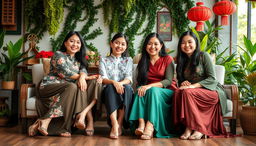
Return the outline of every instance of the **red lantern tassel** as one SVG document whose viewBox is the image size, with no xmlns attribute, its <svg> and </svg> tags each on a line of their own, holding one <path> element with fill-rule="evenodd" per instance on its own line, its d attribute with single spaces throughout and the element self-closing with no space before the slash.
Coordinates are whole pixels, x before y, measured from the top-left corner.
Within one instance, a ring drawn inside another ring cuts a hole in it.
<svg viewBox="0 0 256 146">
<path fill-rule="evenodd" d="M 224 15 L 222 16 L 221 17 L 221 25 L 228 25 L 228 15 Z"/>
<path fill-rule="evenodd" d="M 197 21 L 196 30 L 199 31 L 203 31 L 204 29 L 204 22 L 200 21 L 198 23 Z"/>
</svg>

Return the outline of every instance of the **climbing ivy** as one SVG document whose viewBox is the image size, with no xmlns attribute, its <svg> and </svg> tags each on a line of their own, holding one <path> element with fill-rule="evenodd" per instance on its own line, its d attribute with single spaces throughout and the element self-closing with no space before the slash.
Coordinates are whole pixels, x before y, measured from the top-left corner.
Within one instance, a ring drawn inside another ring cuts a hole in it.
<svg viewBox="0 0 256 146">
<path fill-rule="evenodd" d="M 48 31 L 50 35 L 55 35 L 59 28 L 61 22 L 62 22 L 64 14 L 64 10 L 63 5 L 64 1 L 62 0 L 44 0 L 44 14 L 46 18 L 46 22 L 45 22 L 47 26 Z"/>
<path fill-rule="evenodd" d="M 54 52 L 59 49 L 67 33 L 72 30 L 75 30 L 77 26 L 77 23 L 82 23 L 82 28 L 80 32 L 83 37 L 84 41 L 90 40 L 95 38 L 102 33 L 102 29 L 98 28 L 94 30 L 89 29 L 99 20 L 95 18 L 98 12 L 99 6 L 94 6 L 94 0 L 25 0 L 25 9 L 24 7 L 25 17 L 26 31 L 29 33 L 34 33 L 41 39 L 45 32 L 48 30 L 49 34 L 54 35 L 58 31 L 60 31 L 60 34 L 51 38 L 51 44 Z M 68 12 L 64 22 L 64 25 L 62 30 L 59 29 L 59 25 L 63 17 L 63 12 L 64 6 Z M 87 47 L 97 52 L 97 48 L 94 47 L 92 43 L 90 44 L 86 44 Z M 81 18 L 84 13 L 85 17 Z"/>
<path fill-rule="evenodd" d="M 166 7 L 169 11 L 173 22 L 173 26 L 174 34 L 180 35 L 183 32 L 188 28 L 189 21 L 186 16 L 186 12 L 195 4 L 192 0 L 125 0 L 121 1 L 113 0 L 104 0 L 102 3 L 103 12 L 104 16 L 104 21 L 106 25 L 109 25 L 109 41 L 112 35 L 117 32 L 122 32 L 126 34 L 129 38 L 129 44 L 130 42 L 129 48 L 130 56 L 135 56 L 135 51 L 133 42 L 135 38 L 135 36 L 139 35 L 143 35 L 143 39 L 144 38 L 151 32 L 154 27 L 156 23 L 156 17 L 157 11 L 159 11 L 162 7 Z M 144 29 L 141 30 L 144 23 L 146 24 Z M 143 41 L 142 39 L 140 47 L 141 48 Z"/>
<path fill-rule="evenodd" d="M 43 15 L 44 8 L 43 6 L 44 0 L 24 0 L 24 11 L 26 31 L 29 33 L 32 33 L 37 35 L 39 39 L 40 40 L 43 36 L 44 32 L 48 31 L 47 30 L 47 27 L 45 21 L 46 20 L 45 15 Z"/>
<path fill-rule="evenodd" d="M 70 0 L 68 3 L 67 8 L 69 12 L 65 20 L 63 29 L 62 30 L 59 36 L 55 38 L 51 38 L 51 43 L 53 48 L 53 52 L 59 49 L 67 33 L 72 30 L 75 30 L 76 27 L 78 22 L 82 23 L 84 24 L 80 32 L 84 40 L 89 40 L 96 38 L 98 35 L 102 34 L 102 29 L 98 28 L 89 32 L 90 29 L 93 25 L 98 19 L 95 18 L 98 12 L 99 6 L 94 6 L 94 4 L 93 0 Z M 87 47 L 94 50 L 95 52 L 95 47 L 91 44 L 88 45 L 85 41 Z M 83 13 L 85 13 L 85 18 L 81 19 Z"/>
</svg>

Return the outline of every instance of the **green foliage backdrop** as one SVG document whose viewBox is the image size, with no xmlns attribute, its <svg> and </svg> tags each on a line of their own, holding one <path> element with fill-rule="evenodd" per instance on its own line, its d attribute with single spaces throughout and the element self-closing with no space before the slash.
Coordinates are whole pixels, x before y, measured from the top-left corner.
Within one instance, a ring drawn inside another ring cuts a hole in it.
<svg viewBox="0 0 256 146">
<path fill-rule="evenodd" d="M 134 44 L 135 36 L 142 35 L 144 39 L 153 29 L 156 23 L 156 14 L 162 7 L 166 7 L 169 11 L 173 22 L 173 33 L 178 35 L 187 29 L 189 22 L 186 16 L 186 12 L 195 5 L 193 0 L 117 0 L 103 0 L 101 4 L 97 6 L 94 5 L 94 0 L 25 0 L 25 17 L 27 29 L 26 29 L 28 33 L 34 33 L 38 35 L 40 39 L 47 30 L 53 37 L 51 40 L 53 51 L 56 51 L 60 46 L 66 34 L 71 30 L 75 30 L 77 26 L 77 23 L 82 23 L 83 25 L 80 31 L 85 41 L 94 39 L 95 38 L 102 33 L 101 27 L 91 31 L 91 27 L 97 22 L 98 18 L 95 18 L 100 8 L 103 8 L 104 20 L 105 24 L 109 26 L 109 41 L 114 33 L 119 32 L 124 32 L 129 38 L 130 46 L 129 48 L 130 56 L 134 57 L 135 53 Z M 64 8 L 67 8 L 67 15 L 64 20 L 64 26 L 62 30 L 60 30 L 59 26 L 63 18 Z M 93 44 L 86 44 L 92 51 L 97 51 Z M 56 32 L 61 32 L 57 36 Z M 141 43 L 142 46 L 143 39 Z"/>
</svg>

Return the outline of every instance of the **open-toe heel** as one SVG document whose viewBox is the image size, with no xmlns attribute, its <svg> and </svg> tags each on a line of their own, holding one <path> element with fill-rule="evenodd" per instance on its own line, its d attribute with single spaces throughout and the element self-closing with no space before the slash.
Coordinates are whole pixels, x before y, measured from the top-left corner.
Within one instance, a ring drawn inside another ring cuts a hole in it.
<svg viewBox="0 0 256 146">
<path fill-rule="evenodd" d="M 43 135 L 46 136 L 48 135 L 47 129 L 43 127 L 42 126 L 42 121 L 39 121 L 38 131 Z"/>
<path fill-rule="evenodd" d="M 118 136 L 118 130 L 117 131 L 117 133 L 113 133 L 113 128 L 112 126 L 111 131 L 109 137 L 112 139 L 118 139 L 119 134 Z M 116 128 L 118 129 L 118 128 L 120 127 Z"/>
<path fill-rule="evenodd" d="M 149 140 L 153 138 L 154 129 L 145 128 L 144 132 L 143 133 L 140 138 L 144 140 Z"/>
<path fill-rule="evenodd" d="M 37 134 L 39 125 L 39 121 L 37 120 L 35 123 L 30 126 L 29 125 L 28 131 L 28 135 L 31 136 L 35 136 Z"/>
<path fill-rule="evenodd" d="M 86 129 L 85 131 L 85 135 L 89 136 L 93 136 L 94 134 L 94 130 L 92 130 Z"/>
<path fill-rule="evenodd" d="M 207 135 L 200 133 L 202 134 L 194 134 L 190 136 L 189 137 L 190 140 L 198 140 L 203 139 L 201 138 L 207 139 Z"/>
<path fill-rule="evenodd" d="M 142 128 L 137 128 L 135 131 L 135 135 L 139 136 L 143 135 L 144 129 Z"/>
<path fill-rule="evenodd" d="M 180 136 L 180 139 L 185 140 L 187 140 L 188 139 L 190 135 L 185 136 L 184 134 Z"/>
</svg>

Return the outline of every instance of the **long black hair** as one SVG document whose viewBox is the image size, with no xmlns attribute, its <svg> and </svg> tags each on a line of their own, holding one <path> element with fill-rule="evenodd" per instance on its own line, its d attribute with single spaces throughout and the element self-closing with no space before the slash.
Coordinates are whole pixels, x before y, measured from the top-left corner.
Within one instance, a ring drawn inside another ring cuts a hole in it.
<svg viewBox="0 0 256 146">
<path fill-rule="evenodd" d="M 187 31 L 183 33 L 182 34 L 180 38 L 178 43 L 178 47 L 177 50 L 178 50 L 176 59 L 177 63 L 177 67 L 176 70 L 177 74 L 177 78 L 179 82 L 180 83 L 184 81 L 184 74 L 183 74 L 186 67 L 190 60 L 189 68 L 191 69 L 190 72 L 192 73 L 196 71 L 196 67 L 199 63 L 200 55 L 201 54 L 200 47 L 200 43 L 198 39 L 195 34 L 191 31 Z M 188 35 L 191 36 L 195 41 L 196 45 L 196 49 L 195 50 L 189 59 L 188 55 L 182 51 L 181 46 L 183 38 Z"/>
<path fill-rule="evenodd" d="M 124 38 L 126 42 L 127 47 L 125 51 L 123 52 L 121 56 L 124 57 L 128 57 L 129 55 L 128 46 L 129 48 L 129 42 L 128 44 L 129 41 L 127 37 L 127 36 L 122 33 L 118 32 L 120 33 L 115 34 L 111 40 L 112 44 L 116 39 L 120 38 Z M 110 55 L 112 53 L 112 49 L 110 46 Z"/>
<path fill-rule="evenodd" d="M 143 47 L 141 49 L 141 58 L 138 64 L 137 70 L 138 72 L 137 80 L 138 84 L 138 86 L 145 85 L 148 83 L 148 79 L 147 79 L 149 68 L 150 61 L 150 57 L 146 49 L 149 42 L 151 38 L 156 37 L 159 41 L 162 46 L 161 51 L 160 49 L 159 55 L 160 57 L 167 56 L 166 49 L 165 45 L 163 41 L 160 37 L 159 34 L 155 33 L 150 33 L 145 39 L 143 45 Z"/>
<path fill-rule="evenodd" d="M 80 62 L 81 66 L 82 67 L 86 67 L 87 69 L 88 65 L 88 61 L 87 63 L 85 56 L 86 56 L 86 47 L 82 37 L 79 32 L 75 31 L 70 31 L 66 36 L 64 40 L 60 49 L 61 52 L 66 52 L 67 50 L 66 45 L 65 47 L 65 42 L 71 37 L 74 35 L 77 35 L 79 37 L 81 44 L 81 46 L 80 51 L 79 51 L 75 53 L 75 57 L 78 62 Z"/>
</svg>

